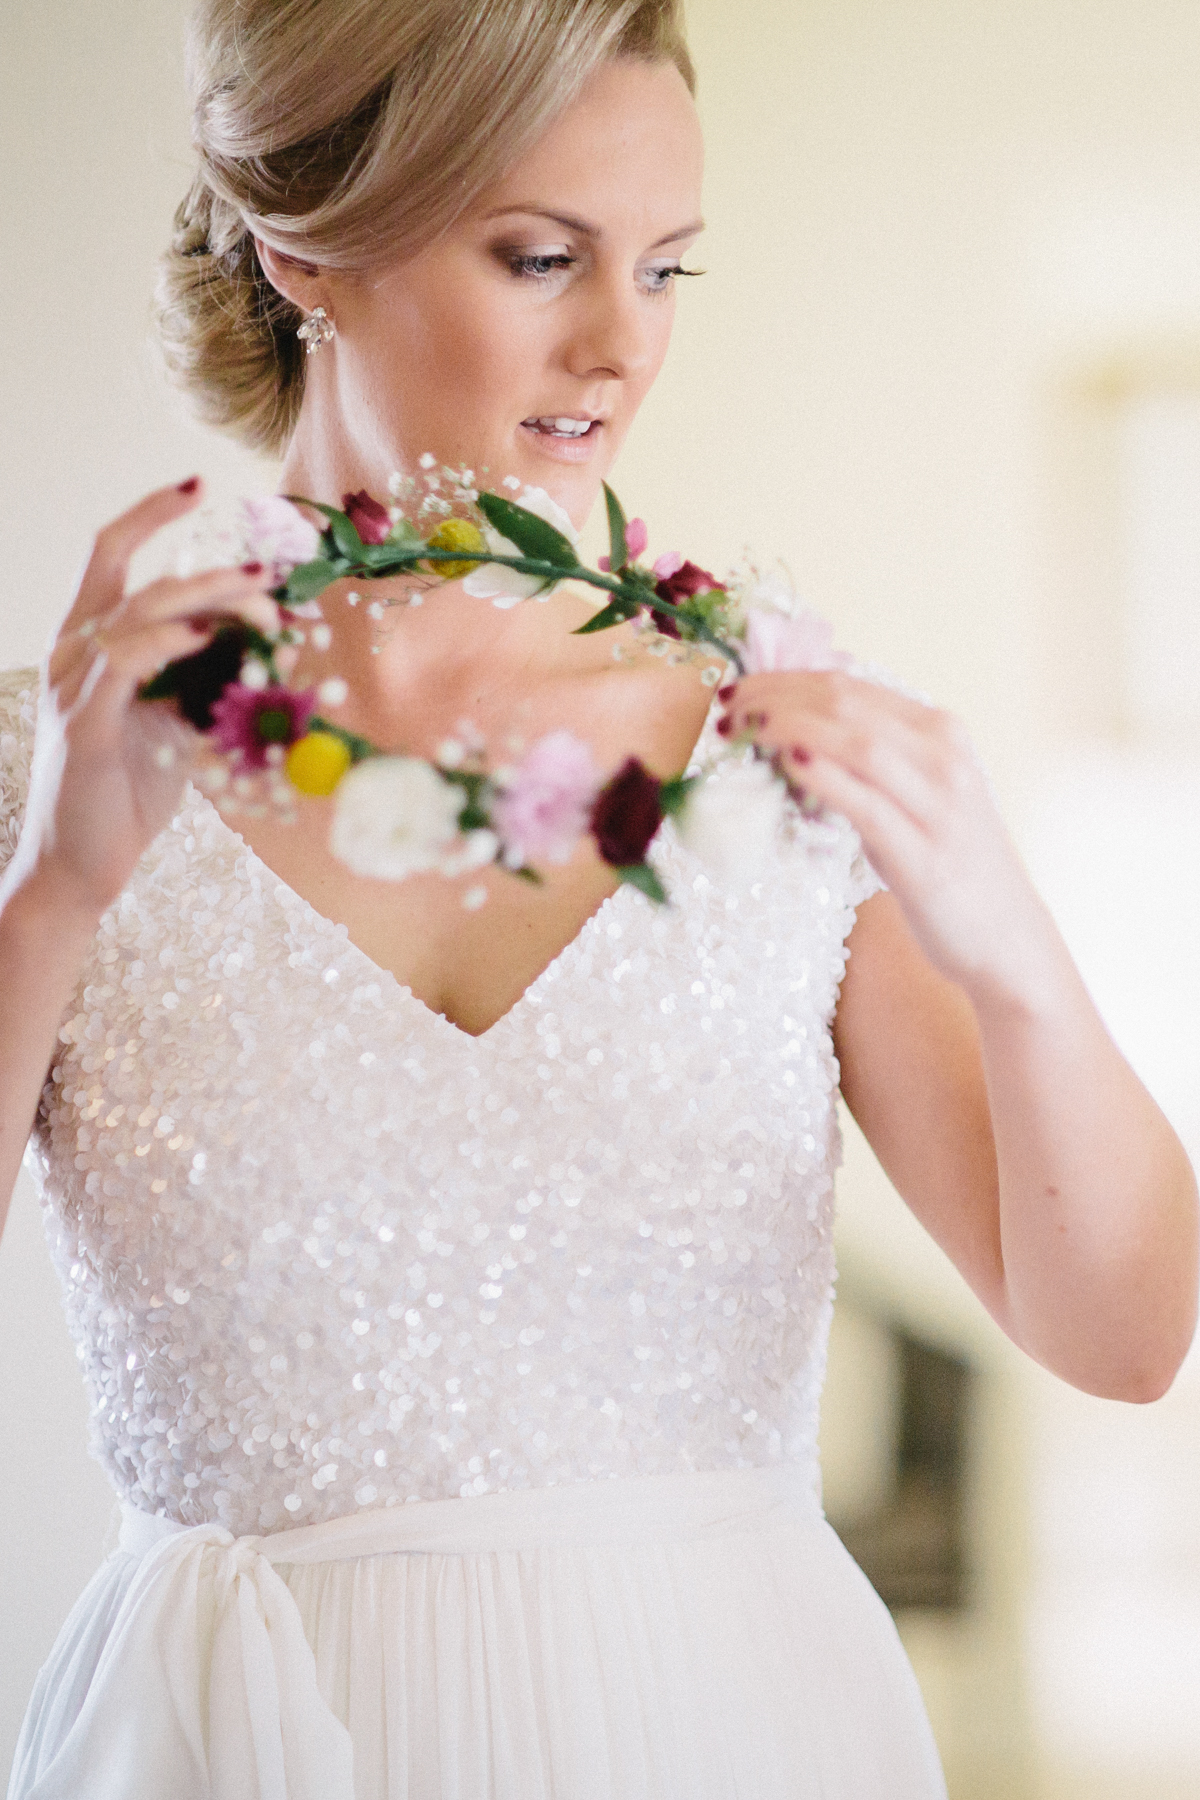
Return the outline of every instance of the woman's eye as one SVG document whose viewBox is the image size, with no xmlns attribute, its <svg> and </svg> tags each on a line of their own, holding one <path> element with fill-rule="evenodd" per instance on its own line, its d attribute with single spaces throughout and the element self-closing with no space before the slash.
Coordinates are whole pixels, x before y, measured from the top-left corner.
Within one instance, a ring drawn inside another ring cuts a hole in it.
<svg viewBox="0 0 1200 1800">
<path fill-rule="evenodd" d="M 565 252 L 544 253 L 516 252 L 507 254 L 506 260 L 510 271 L 517 277 L 544 281 L 556 272 L 566 270 L 573 266 L 575 258 Z"/>
<path fill-rule="evenodd" d="M 676 278 L 699 274 L 699 271 L 685 269 L 679 264 L 651 266 L 644 271 L 645 284 L 651 292 L 659 293 L 664 292 L 671 286 Z"/>
</svg>

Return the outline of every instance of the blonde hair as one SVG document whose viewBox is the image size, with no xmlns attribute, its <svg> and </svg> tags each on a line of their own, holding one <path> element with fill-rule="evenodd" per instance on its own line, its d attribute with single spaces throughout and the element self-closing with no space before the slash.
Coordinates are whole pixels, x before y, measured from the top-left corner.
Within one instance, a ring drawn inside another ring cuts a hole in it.
<svg viewBox="0 0 1200 1800">
<path fill-rule="evenodd" d="M 206 418 L 260 449 L 280 450 L 294 429 L 303 394 L 306 356 L 295 334 L 302 314 L 270 285 L 260 267 L 253 236 L 285 253 L 332 268 L 365 268 L 419 251 L 451 226 L 532 143 L 602 64 L 618 56 L 674 63 L 694 93 L 694 73 L 684 39 L 679 0 L 201 0 L 189 24 L 188 69 L 199 171 L 176 215 L 173 241 L 161 264 L 155 317 L 167 366 Z"/>
</svg>

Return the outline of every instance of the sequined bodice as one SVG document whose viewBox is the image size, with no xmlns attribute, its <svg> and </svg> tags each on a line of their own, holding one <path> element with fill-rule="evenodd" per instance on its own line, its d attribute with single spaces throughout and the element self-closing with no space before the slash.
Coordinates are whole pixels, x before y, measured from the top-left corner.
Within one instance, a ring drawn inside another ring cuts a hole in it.
<svg viewBox="0 0 1200 1800">
<path fill-rule="evenodd" d="M 654 853 L 675 898 L 665 910 L 622 888 L 492 1030 L 475 1040 L 433 1014 L 273 875 L 201 796 L 192 793 L 102 922 L 47 1082 L 31 1148 L 70 1323 L 91 1393 L 96 1450 L 122 1497 L 187 1524 L 216 1518 L 240 1533 L 304 1524 L 364 1507 L 609 1476 L 757 1466 L 812 1453 L 832 1291 L 832 1178 L 838 1151 L 830 1023 L 854 906 L 876 885 L 847 826 L 797 822 L 762 884 L 740 892 L 711 881 L 665 827 Z M 0 677 L 9 821 L 20 804 L 29 708 Z"/>
</svg>

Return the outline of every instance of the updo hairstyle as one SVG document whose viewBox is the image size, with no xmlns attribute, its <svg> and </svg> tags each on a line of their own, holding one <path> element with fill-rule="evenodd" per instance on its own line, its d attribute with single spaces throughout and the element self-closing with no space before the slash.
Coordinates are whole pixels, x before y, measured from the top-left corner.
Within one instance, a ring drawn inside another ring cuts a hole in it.
<svg viewBox="0 0 1200 1800">
<path fill-rule="evenodd" d="M 173 241 L 161 264 L 155 315 L 167 366 L 204 418 L 258 448 L 280 452 L 294 429 L 303 396 L 306 354 L 296 335 L 302 314 L 267 282 L 255 251 L 254 235 L 278 250 L 325 267 L 364 269 L 416 253 L 439 237 L 526 151 L 601 65 L 617 57 L 673 62 L 694 93 L 695 81 L 683 34 L 679 0 L 200 0 L 188 29 L 188 77 L 199 171 L 176 215 Z"/>
</svg>

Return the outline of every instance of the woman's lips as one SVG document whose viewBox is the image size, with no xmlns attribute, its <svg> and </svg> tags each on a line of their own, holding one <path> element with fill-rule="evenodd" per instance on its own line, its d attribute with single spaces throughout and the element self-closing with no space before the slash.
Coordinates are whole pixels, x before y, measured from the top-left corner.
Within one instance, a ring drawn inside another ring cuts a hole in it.
<svg viewBox="0 0 1200 1800">
<path fill-rule="evenodd" d="M 522 422 L 521 429 L 533 442 L 541 453 L 558 462 L 579 463 L 589 460 L 595 451 L 604 428 L 604 422 L 598 419 L 583 419 L 568 415 L 530 417 Z"/>
</svg>

